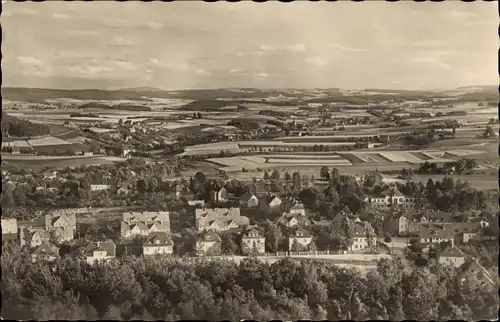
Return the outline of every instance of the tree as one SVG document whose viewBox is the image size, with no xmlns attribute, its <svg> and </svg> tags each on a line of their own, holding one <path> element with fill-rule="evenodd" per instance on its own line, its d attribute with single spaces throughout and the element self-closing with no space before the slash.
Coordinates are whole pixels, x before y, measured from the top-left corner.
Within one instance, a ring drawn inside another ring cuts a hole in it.
<svg viewBox="0 0 500 322">
<path fill-rule="evenodd" d="M 269 180 L 270 178 L 270 177 L 267 171 L 265 171 L 263 178 L 265 180 Z"/>
<path fill-rule="evenodd" d="M 302 186 L 302 180 L 301 176 L 299 172 L 294 172 L 292 176 L 294 190 L 299 192 Z"/>
<path fill-rule="evenodd" d="M 325 180 L 329 181 L 330 179 L 330 171 L 328 167 L 326 166 L 322 166 L 320 170 L 320 177 Z"/>
<path fill-rule="evenodd" d="M 284 179 L 286 181 L 291 181 L 292 179 L 291 175 L 287 172 L 285 172 Z"/>
<path fill-rule="evenodd" d="M 274 170 L 271 175 L 270 178 L 271 180 L 275 180 L 276 181 L 280 180 L 280 174 L 278 170 Z"/>
</svg>

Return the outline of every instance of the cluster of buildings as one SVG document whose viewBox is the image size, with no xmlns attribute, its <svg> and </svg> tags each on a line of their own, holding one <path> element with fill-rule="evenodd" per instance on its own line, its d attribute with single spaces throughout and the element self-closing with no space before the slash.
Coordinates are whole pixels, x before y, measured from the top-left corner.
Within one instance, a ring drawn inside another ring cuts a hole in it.
<svg viewBox="0 0 500 322">
<path fill-rule="evenodd" d="M 422 243 L 426 243 L 449 242 L 453 244 L 458 243 L 467 243 L 471 240 L 478 237 L 482 228 L 486 227 L 490 224 L 483 220 L 469 220 L 465 222 L 454 222 L 451 214 L 447 212 L 437 211 L 425 211 L 421 212 L 413 210 L 406 210 L 386 218 L 386 229 L 391 235 L 405 237 L 409 236 L 413 237 L 417 236 Z"/>
<path fill-rule="evenodd" d="M 392 189 L 388 189 L 377 194 L 366 197 L 364 201 L 367 203 L 368 207 L 374 210 L 386 210 L 391 208 L 410 209 L 414 209 L 416 202 L 416 198 L 406 196 L 397 189 L 393 187 Z"/>
</svg>

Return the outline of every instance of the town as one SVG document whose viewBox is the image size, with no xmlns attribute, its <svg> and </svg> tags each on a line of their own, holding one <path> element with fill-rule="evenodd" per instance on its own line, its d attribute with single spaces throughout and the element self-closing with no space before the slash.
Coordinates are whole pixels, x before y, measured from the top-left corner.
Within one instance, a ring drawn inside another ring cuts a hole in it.
<svg viewBox="0 0 500 322">
<path fill-rule="evenodd" d="M 216 3 L 82 3 L 3 3 L 1 156 L 2 298 L 1 318 L 15 320 L 257 320 L 392 320 L 396 321 L 498 320 L 498 264 L 499 240 L 498 209 L 499 130 L 497 73 L 484 62 L 496 60 L 496 10 L 490 15 L 487 3 L 467 4 L 469 11 L 451 2 L 432 12 L 412 4 L 365 3 L 353 12 L 354 5 L 304 1 L 291 4 Z"/>
</svg>

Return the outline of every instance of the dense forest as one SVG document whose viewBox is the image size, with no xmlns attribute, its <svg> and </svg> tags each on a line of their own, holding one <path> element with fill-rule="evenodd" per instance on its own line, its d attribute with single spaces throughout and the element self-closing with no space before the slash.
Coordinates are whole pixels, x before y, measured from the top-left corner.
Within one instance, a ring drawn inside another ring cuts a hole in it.
<svg viewBox="0 0 500 322">
<path fill-rule="evenodd" d="M 85 320 L 110 319 L 176 320 L 180 319 L 237 320 L 243 319 L 270 320 L 276 319 L 285 320 L 311 319 L 318 320 L 364 320 L 368 319 L 413 320 L 475 320 L 496 318 L 498 310 L 497 290 L 481 288 L 473 278 L 467 278 L 459 285 L 458 270 L 434 262 L 426 267 L 415 267 L 405 271 L 400 260 L 382 260 L 376 269 L 364 275 L 357 270 L 342 268 L 326 262 L 306 260 L 299 263 L 286 259 L 270 265 L 251 258 L 243 260 L 239 265 L 228 261 L 215 261 L 160 257 L 127 257 L 105 265 L 90 265 L 68 257 L 52 265 L 31 263 L 29 257 L 15 246 L 4 245 L 2 257 L 2 316 L 9 319 L 40 320 L 81 319 Z"/>
<path fill-rule="evenodd" d="M 1 124 L 2 136 L 9 137 L 32 137 L 37 136 L 46 135 L 50 133 L 50 129 L 47 125 L 29 122 L 30 121 L 20 119 L 16 117 L 2 113 Z"/>
</svg>

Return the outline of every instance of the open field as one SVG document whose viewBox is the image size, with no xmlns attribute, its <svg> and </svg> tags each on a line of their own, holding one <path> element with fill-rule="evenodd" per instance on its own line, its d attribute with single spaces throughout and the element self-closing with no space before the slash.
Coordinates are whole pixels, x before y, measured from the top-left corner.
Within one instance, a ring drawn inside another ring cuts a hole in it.
<svg viewBox="0 0 500 322">
<path fill-rule="evenodd" d="M 52 169 L 56 170 L 65 168 L 66 167 L 75 167 L 83 165 L 85 166 L 92 165 L 100 165 L 111 164 L 115 162 L 125 161 L 127 159 L 117 158 L 112 158 L 100 156 L 94 156 L 88 157 L 82 156 L 61 158 L 47 157 L 38 157 L 30 159 L 16 159 L 6 158 L 2 154 L 2 166 L 5 162 L 5 166 L 12 165 L 22 169 L 31 169 L 37 171 L 45 169 Z"/>
</svg>

